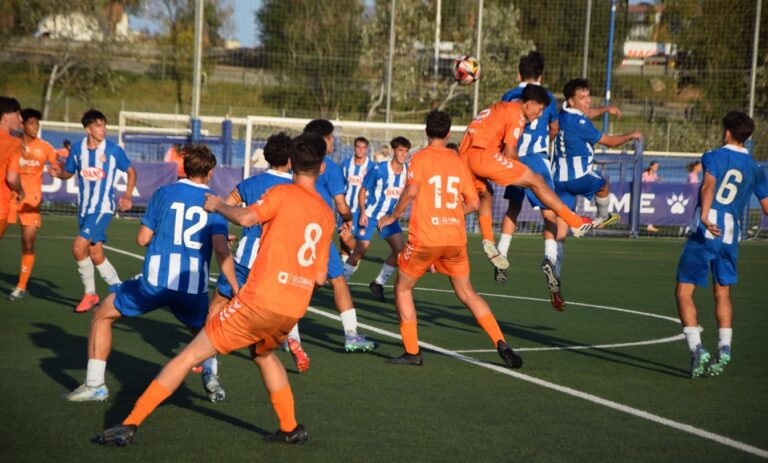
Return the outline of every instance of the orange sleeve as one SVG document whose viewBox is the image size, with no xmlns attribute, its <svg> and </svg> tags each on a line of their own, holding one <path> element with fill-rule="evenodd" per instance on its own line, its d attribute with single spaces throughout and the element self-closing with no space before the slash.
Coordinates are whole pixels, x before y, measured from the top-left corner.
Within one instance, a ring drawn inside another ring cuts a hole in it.
<svg viewBox="0 0 768 463">
<path fill-rule="evenodd" d="M 48 163 L 52 165 L 56 165 L 58 162 L 58 154 L 57 152 L 50 144 L 46 143 L 45 146 L 46 147 L 45 152 L 46 158 Z"/>
<path fill-rule="evenodd" d="M 7 171 L 10 172 L 19 173 L 20 163 L 20 159 L 22 155 L 24 149 L 22 144 L 20 140 L 13 140 L 15 141 L 10 149 L 10 155 L 8 159 Z"/>
<path fill-rule="evenodd" d="M 465 199 L 465 201 L 472 200 L 479 200 L 478 192 L 474 184 L 474 180 L 471 173 L 468 168 L 464 163 L 461 163 L 461 180 L 460 191 L 462 195 Z"/>
<path fill-rule="evenodd" d="M 420 184 L 423 179 L 423 173 L 422 162 L 419 162 L 424 158 L 422 157 L 414 156 L 408 166 L 406 185 L 413 184 Z"/>
<path fill-rule="evenodd" d="M 272 220 L 275 216 L 283 200 L 285 189 L 282 185 L 278 185 L 267 191 L 261 198 L 261 199 L 250 205 L 247 208 L 257 213 L 259 219 L 259 223 L 263 224 Z"/>
</svg>

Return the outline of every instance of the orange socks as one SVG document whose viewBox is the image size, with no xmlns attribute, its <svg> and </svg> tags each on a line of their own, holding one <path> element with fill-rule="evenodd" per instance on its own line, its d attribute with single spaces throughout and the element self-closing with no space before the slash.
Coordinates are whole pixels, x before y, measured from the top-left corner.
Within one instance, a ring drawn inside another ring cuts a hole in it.
<svg viewBox="0 0 768 463">
<path fill-rule="evenodd" d="M 494 237 L 492 221 L 492 216 L 488 215 L 479 215 L 478 219 L 481 233 L 483 240 L 494 241 Z"/>
<path fill-rule="evenodd" d="M 124 420 L 122 424 L 140 426 L 143 421 L 152 413 L 157 406 L 170 396 L 172 392 L 167 389 L 155 380 L 153 380 L 147 389 L 137 401 L 129 416 Z"/>
<path fill-rule="evenodd" d="M 22 290 L 26 290 L 27 284 L 31 274 L 34 265 L 35 259 L 35 254 L 22 254 L 21 261 L 20 273 L 18 282 L 17 287 Z"/>
<path fill-rule="evenodd" d="M 570 227 L 578 228 L 583 225 L 583 221 L 581 217 L 577 215 L 571 210 L 568 207 L 564 206 L 562 208 L 555 212 L 558 216 L 564 220 Z"/>
<path fill-rule="evenodd" d="M 407 354 L 415 355 L 419 352 L 418 340 L 417 331 L 417 322 L 413 321 L 414 322 L 401 322 L 400 327 L 401 334 L 403 341 L 404 347 Z"/>
<path fill-rule="evenodd" d="M 294 409 L 294 399 L 290 385 L 289 385 L 275 392 L 270 392 L 270 399 L 279 420 L 280 431 L 288 432 L 293 431 L 297 426 Z"/>
<path fill-rule="evenodd" d="M 477 322 L 483 329 L 491 339 L 493 341 L 494 347 L 497 345 L 498 341 L 504 341 L 504 337 L 496 320 L 492 313 L 489 313 L 477 319 Z"/>
</svg>

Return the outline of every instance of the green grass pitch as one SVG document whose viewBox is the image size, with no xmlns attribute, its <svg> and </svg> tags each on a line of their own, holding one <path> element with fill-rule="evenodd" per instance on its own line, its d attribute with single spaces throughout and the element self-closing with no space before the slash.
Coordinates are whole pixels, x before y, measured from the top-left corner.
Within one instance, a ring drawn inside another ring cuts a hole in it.
<svg viewBox="0 0 768 463">
<path fill-rule="evenodd" d="M 768 279 L 768 244 L 743 242 L 739 265 L 740 284 L 732 291 L 735 310 L 733 360 L 722 377 L 688 379 L 688 353 L 677 318 L 673 294 L 676 265 L 683 241 L 659 239 L 587 239 L 567 241 L 563 292 L 570 304 L 564 314 L 552 310 L 539 267 L 543 248 L 540 237 L 516 237 L 512 240 L 510 283 L 497 286 L 476 237 L 469 238 L 474 287 L 486 296 L 509 342 L 526 360 L 522 370 L 506 370 L 487 337 L 452 294 L 446 277 L 426 274 L 415 293 L 421 342 L 426 343 L 423 367 L 396 367 L 384 361 L 402 352 L 391 286 L 385 290 L 389 303 L 373 302 L 367 287 L 389 250 L 377 237 L 351 284 L 361 330 L 380 344 L 372 354 L 346 354 L 329 287 L 316 291 L 311 310 L 300 323 L 304 345 L 313 362 L 307 374 L 297 374 L 289 355 L 281 352 L 295 393 L 297 418 L 306 425 L 312 440 L 300 448 L 264 444 L 261 437 L 278 426 L 257 370 L 244 350 L 220 359 L 220 376 L 228 397 L 223 404 L 210 404 L 195 374 L 143 424 L 129 449 L 105 448 L 89 443 L 90 437 L 121 420 L 160 368 L 191 339 L 189 333 L 163 309 L 141 318 L 118 322 L 113 330 L 114 343 L 106 374 L 111 396 L 106 403 L 65 403 L 60 396 L 80 384 L 85 375 L 87 334 L 91 315 L 72 312 L 83 292 L 69 248 L 77 226 L 74 218 L 46 217 L 36 247 L 37 259 L 27 298 L 13 304 L 4 299 L 17 280 L 20 252 L 18 227 L 12 226 L 0 244 L 0 353 L 0 405 L 4 424 L 0 439 L 0 461 L 362 461 L 366 462 L 467 461 L 607 461 L 757 461 L 768 458 L 768 368 L 766 364 L 768 320 L 765 290 Z M 134 241 L 138 221 L 116 218 L 109 228 L 108 256 L 124 279 L 141 272 L 141 260 L 115 250 L 144 255 Z M 716 329 L 710 288 L 696 291 L 704 346 L 715 350 Z M 100 295 L 106 294 L 105 285 L 96 277 Z"/>
</svg>

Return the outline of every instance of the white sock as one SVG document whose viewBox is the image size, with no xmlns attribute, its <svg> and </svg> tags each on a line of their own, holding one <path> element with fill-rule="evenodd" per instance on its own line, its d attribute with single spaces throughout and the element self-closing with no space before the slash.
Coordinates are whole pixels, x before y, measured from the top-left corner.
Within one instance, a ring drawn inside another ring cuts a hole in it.
<svg viewBox="0 0 768 463">
<path fill-rule="evenodd" d="M 105 360 L 89 359 L 87 365 L 86 382 L 86 386 L 93 387 L 97 387 L 105 384 L 105 376 L 106 362 Z"/>
<path fill-rule="evenodd" d="M 376 277 L 375 282 L 382 285 L 385 285 L 393 272 L 395 271 L 396 267 L 390 266 L 385 262 L 382 266 L 381 270 L 378 276 Z"/>
<path fill-rule="evenodd" d="M 211 371 L 214 375 L 218 375 L 218 362 L 216 356 L 214 355 L 215 356 L 210 357 L 204 361 L 203 360 L 202 367 L 204 373 L 207 370 Z"/>
<path fill-rule="evenodd" d="M 300 343 L 301 341 L 300 335 L 299 332 L 299 326 L 298 322 L 297 322 L 290 331 L 287 337 L 287 339 L 293 339 Z"/>
<path fill-rule="evenodd" d="M 557 248 L 557 259 L 555 264 L 555 268 L 558 275 L 562 275 L 561 271 L 564 258 L 564 243 L 559 241 L 558 241 L 556 246 Z"/>
<path fill-rule="evenodd" d="M 544 241 L 544 255 L 551 263 L 557 267 L 558 259 L 558 250 L 557 241 L 552 239 L 548 239 Z"/>
<path fill-rule="evenodd" d="M 701 341 L 700 332 L 698 327 L 684 327 L 683 332 L 686 338 L 690 351 L 693 352 L 695 351 L 697 346 L 701 345 Z"/>
<path fill-rule="evenodd" d="M 501 234 L 498 243 L 497 248 L 502 255 L 507 256 L 510 244 L 512 237 L 512 235 L 505 234 Z"/>
<path fill-rule="evenodd" d="M 95 267 L 104 281 L 110 286 L 120 284 L 121 282 L 115 269 L 106 257 L 105 260 L 100 264 Z"/>
<path fill-rule="evenodd" d="M 597 216 L 603 218 L 609 216 L 610 195 L 602 198 L 595 196 L 595 203 L 597 211 Z"/>
<path fill-rule="evenodd" d="M 358 267 L 359 266 L 353 266 L 345 262 L 343 265 L 343 275 L 345 279 L 345 280 L 349 281 L 351 277 L 356 271 Z"/>
<path fill-rule="evenodd" d="M 78 271 L 80 275 L 81 280 L 84 286 L 86 294 L 96 294 L 95 286 L 94 273 L 94 267 L 90 257 L 86 257 L 86 258 L 77 262 L 78 267 Z"/>
<path fill-rule="evenodd" d="M 356 312 L 354 308 L 350 309 L 340 313 L 341 320 L 345 334 L 357 334 L 357 323 Z"/>
<path fill-rule="evenodd" d="M 732 341 L 732 337 L 733 329 L 731 328 L 719 328 L 718 331 L 719 338 L 718 345 L 718 349 L 721 349 L 725 345 L 730 346 Z"/>
</svg>

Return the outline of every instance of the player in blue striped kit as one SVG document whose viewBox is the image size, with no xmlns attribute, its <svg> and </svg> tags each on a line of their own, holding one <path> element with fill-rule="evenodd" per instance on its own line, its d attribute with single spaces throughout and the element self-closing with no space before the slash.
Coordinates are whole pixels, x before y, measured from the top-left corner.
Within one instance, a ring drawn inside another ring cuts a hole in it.
<svg viewBox="0 0 768 463">
<path fill-rule="evenodd" d="M 360 261 L 365 254 L 377 229 L 378 220 L 383 216 L 391 214 L 405 185 L 407 172 L 406 160 L 412 143 L 404 137 L 396 137 L 389 143 L 393 150 L 393 160 L 378 163 L 366 176 L 359 194 L 359 201 L 365 204 L 365 209 L 359 213 L 359 228 L 355 250 L 344 265 L 344 276 L 348 280 L 356 270 Z M 397 267 L 397 256 L 404 247 L 404 241 L 401 226 L 397 221 L 378 231 L 380 238 L 386 240 L 390 247 L 392 252 L 386 259 L 379 274 L 374 281 L 369 284 L 370 290 L 379 301 L 384 302 L 383 286 Z"/>
<path fill-rule="evenodd" d="M 755 125 L 751 118 L 742 112 L 731 111 L 722 120 L 724 132 L 724 147 L 704 153 L 701 159 L 704 174 L 692 223 L 689 227 L 689 235 L 678 264 L 676 295 L 679 316 L 691 354 L 691 376 L 695 378 L 703 375 L 712 376 L 721 374 L 731 359 L 732 327 L 733 309 L 730 296 L 730 287 L 737 282 L 737 264 L 741 231 L 741 219 L 752 195 L 757 197 L 764 213 L 768 215 L 768 181 L 764 172 L 756 163 L 744 145 L 754 131 Z M 693 294 L 696 286 L 705 287 L 711 270 L 714 288 L 715 310 L 718 328 L 718 350 L 714 357 L 702 346 Z"/>
<path fill-rule="evenodd" d="M 185 146 L 184 168 L 188 178 L 160 188 L 154 193 L 143 217 L 136 239 L 139 245 L 148 247 L 141 274 L 120 284 L 113 293 L 109 294 L 94 314 L 88 341 L 88 361 L 85 383 L 63 397 L 69 401 L 104 401 L 110 396 L 105 381 L 106 361 L 111 350 L 112 339 L 111 330 L 112 324 L 121 317 L 137 317 L 167 305 L 175 317 L 195 334 L 204 326 L 208 313 L 208 282 L 211 253 L 215 252 L 217 262 L 235 291 L 238 287 L 227 240 L 228 235 L 227 222 L 221 215 L 204 211 L 205 195 L 217 160 L 205 145 Z M 216 359 L 212 356 L 203 363 L 203 385 L 213 403 L 224 400 L 225 394 L 218 381 Z"/>
<path fill-rule="evenodd" d="M 340 248 L 343 260 L 350 255 L 355 246 L 356 241 L 355 237 L 358 224 L 359 213 L 358 202 L 359 192 L 366 174 L 375 164 L 368 156 L 369 141 L 364 137 L 357 137 L 354 141 L 354 155 L 348 160 L 342 163 L 341 167 L 343 175 L 346 180 L 346 192 L 345 199 L 353 216 L 352 227 L 349 232 L 340 233 Z M 339 217 L 339 229 L 342 224 L 342 219 Z"/>
<path fill-rule="evenodd" d="M 135 171 L 122 148 L 106 139 L 106 117 L 99 111 L 92 109 L 84 113 L 81 121 L 88 135 L 80 142 L 73 145 L 63 170 L 58 166 L 52 166 L 47 170 L 51 175 L 65 180 L 77 174 L 79 193 L 79 232 L 72 245 L 72 250 L 84 288 L 84 296 L 74 310 L 79 313 L 86 312 L 99 304 L 99 298 L 95 290 L 94 266 L 106 283 L 111 287 L 120 283 L 116 270 L 103 253 L 103 244 L 106 240 L 106 230 L 115 212 L 114 185 L 119 171 L 125 172 L 127 176 L 126 192 L 118 201 L 119 211 L 128 211 L 132 206 L 132 196 L 137 177 Z"/>
</svg>

